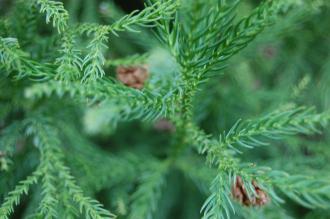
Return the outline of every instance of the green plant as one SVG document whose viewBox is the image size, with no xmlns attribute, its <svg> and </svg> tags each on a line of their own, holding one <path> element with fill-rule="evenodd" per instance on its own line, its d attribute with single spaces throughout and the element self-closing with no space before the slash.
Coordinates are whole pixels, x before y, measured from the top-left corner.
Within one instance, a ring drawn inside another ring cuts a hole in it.
<svg viewBox="0 0 330 219">
<path fill-rule="evenodd" d="M 0 219 L 19 218 L 119 218 L 139 219 L 156 218 L 197 218 L 210 219 L 233 218 L 328 218 L 330 202 L 329 150 L 330 134 L 328 130 L 330 118 L 330 78 L 329 3 L 325 0 L 265 0 L 258 4 L 253 1 L 201 0 L 147 0 L 143 9 L 126 14 L 112 1 L 84 0 L 59 1 L 45 0 L 0 1 L 6 10 L 0 12 L 0 160 Z M 134 81 L 144 88 L 138 90 L 131 85 Z M 118 68 L 127 68 L 120 79 Z"/>
</svg>

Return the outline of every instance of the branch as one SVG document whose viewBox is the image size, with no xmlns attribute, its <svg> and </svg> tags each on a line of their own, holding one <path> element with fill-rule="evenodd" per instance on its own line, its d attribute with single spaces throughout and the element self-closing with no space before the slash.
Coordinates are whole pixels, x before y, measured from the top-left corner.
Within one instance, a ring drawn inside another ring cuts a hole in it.
<svg viewBox="0 0 330 219">
<path fill-rule="evenodd" d="M 0 68 L 4 68 L 8 71 L 17 71 L 18 73 L 17 78 L 20 79 L 26 76 L 33 78 L 33 79 L 44 80 L 51 77 L 55 74 L 52 68 L 50 68 L 49 64 L 40 64 L 40 63 L 30 59 L 28 54 L 20 49 L 17 39 L 13 38 L 0 38 Z"/>
<path fill-rule="evenodd" d="M 54 94 L 60 97 L 67 96 L 81 100 L 86 103 L 93 104 L 97 103 L 99 107 L 106 106 L 110 104 L 115 105 L 119 109 L 117 112 L 119 117 L 115 117 L 121 120 L 142 119 L 145 121 L 155 120 L 161 116 L 165 116 L 172 113 L 171 105 L 177 94 L 177 90 L 170 91 L 165 95 L 154 94 L 146 90 L 142 91 L 126 87 L 108 80 L 98 80 L 97 82 L 85 84 L 77 83 L 55 82 L 51 82 L 36 84 L 26 90 L 25 95 L 29 98 L 40 98 L 45 96 L 48 97 Z"/>
<path fill-rule="evenodd" d="M 132 12 L 132 13 L 125 16 L 118 20 L 110 26 L 110 31 L 117 35 L 116 31 L 117 32 L 126 30 L 134 32 L 139 32 L 131 27 L 135 25 L 146 27 L 151 27 L 155 26 L 157 21 L 162 20 L 166 20 L 171 19 L 176 10 L 178 6 L 178 2 L 174 0 L 166 0 L 164 1 L 157 1 L 152 4 L 150 3 L 148 7 L 139 12 L 138 10 Z"/>
<path fill-rule="evenodd" d="M 47 0 L 34 0 L 36 3 L 40 8 L 40 12 L 46 14 L 46 23 L 52 22 L 52 25 L 56 28 L 59 33 L 64 31 L 66 29 L 69 17 L 69 13 L 65 10 L 62 2 Z"/>
<path fill-rule="evenodd" d="M 117 32 L 124 31 L 126 30 L 136 32 L 132 27 L 134 25 L 144 26 L 146 27 L 155 26 L 152 24 L 161 19 L 170 19 L 172 14 L 174 13 L 177 6 L 178 5 L 171 0 L 166 1 L 158 1 L 155 3 L 150 5 L 140 12 L 134 11 L 130 14 L 123 17 L 111 25 L 85 24 L 81 25 L 78 29 L 80 33 L 87 33 L 87 35 L 93 34 L 93 38 L 91 42 L 87 45 L 89 52 L 86 56 L 83 61 L 84 71 L 84 76 L 81 81 L 94 81 L 99 78 L 102 78 L 105 74 L 103 67 L 105 64 L 105 59 L 103 53 L 107 48 L 108 34 L 111 32 L 116 35 L 118 35 Z"/>
<path fill-rule="evenodd" d="M 249 149 L 260 146 L 268 145 L 269 143 L 265 142 L 266 139 L 272 139 L 276 140 L 289 135 L 304 134 L 308 135 L 317 133 L 321 133 L 318 127 L 324 127 L 330 122 L 330 116 L 329 112 L 318 114 L 316 114 L 314 108 L 307 108 L 301 107 L 299 108 L 283 111 L 280 110 L 270 113 L 259 119 L 253 120 L 249 120 L 245 122 L 238 121 L 227 133 L 220 135 L 218 145 L 212 149 L 208 150 L 211 154 L 215 154 L 224 148 L 229 148 L 234 150 L 239 153 L 242 153 L 234 146 L 238 146 Z M 204 148 L 204 151 L 209 149 Z"/>
<path fill-rule="evenodd" d="M 19 183 L 15 188 L 13 191 L 9 192 L 8 196 L 5 199 L 0 208 L 0 219 L 9 219 L 10 214 L 14 212 L 14 206 L 20 204 L 21 196 L 25 194 L 25 195 L 28 194 L 28 191 L 31 185 L 36 184 L 41 174 L 39 169 L 38 169 L 30 176 L 29 176 L 24 180 L 19 182 Z"/>
<path fill-rule="evenodd" d="M 74 32 L 75 31 L 67 30 L 66 32 L 62 34 L 62 43 L 60 51 L 59 51 L 61 55 L 60 57 L 56 59 L 56 64 L 60 65 L 56 68 L 57 75 L 56 73 L 56 78 L 63 81 L 72 81 L 76 80 L 80 78 L 81 74 L 80 70 L 82 69 L 82 61 L 80 57 L 79 58 L 80 52 L 80 51 L 74 47 L 76 42 L 76 36 Z"/>
<path fill-rule="evenodd" d="M 115 218 L 113 214 L 103 208 L 103 206 L 97 201 L 83 195 L 83 193 L 80 187 L 76 185 L 74 178 L 71 176 L 70 171 L 63 163 L 63 155 L 60 149 L 60 141 L 59 141 L 56 129 L 47 124 L 48 120 L 41 119 L 37 120 L 32 120 L 27 132 L 35 136 L 35 143 L 44 159 L 41 164 L 46 166 L 47 172 L 43 172 L 44 178 L 44 201 L 41 202 L 41 212 L 50 216 L 50 218 L 54 217 L 53 212 L 55 209 L 55 203 L 54 196 L 48 196 L 55 191 L 49 180 L 52 180 L 52 172 L 59 176 L 56 180 L 60 180 L 64 182 L 65 187 L 73 200 L 80 206 L 80 213 L 85 213 L 85 218 L 102 219 L 110 219 Z"/>
</svg>

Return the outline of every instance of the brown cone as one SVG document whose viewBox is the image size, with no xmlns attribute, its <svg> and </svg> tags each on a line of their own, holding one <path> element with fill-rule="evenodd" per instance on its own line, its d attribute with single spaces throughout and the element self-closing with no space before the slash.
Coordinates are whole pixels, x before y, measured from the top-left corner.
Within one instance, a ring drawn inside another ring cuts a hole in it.
<svg viewBox="0 0 330 219">
<path fill-rule="evenodd" d="M 239 176 L 236 177 L 236 182 L 234 186 L 232 188 L 232 194 L 234 198 L 242 204 L 246 206 L 250 206 L 251 204 L 251 202 L 249 198 L 243 182 L 242 178 Z"/>
<path fill-rule="evenodd" d="M 266 192 L 261 189 L 253 179 L 252 184 L 254 188 L 257 195 L 258 196 L 253 197 L 249 197 L 244 185 L 242 178 L 238 176 L 237 175 L 235 184 L 232 187 L 232 194 L 233 198 L 237 200 L 237 201 L 246 206 L 262 206 L 266 204 L 270 201 L 268 196 Z"/>
<path fill-rule="evenodd" d="M 117 67 L 116 71 L 117 75 L 117 79 L 127 86 L 138 89 L 142 89 L 144 85 L 144 82 L 147 80 L 148 76 L 148 70 L 146 66 L 134 66 L 126 67 L 120 66 L 122 67 Z"/>
<path fill-rule="evenodd" d="M 253 179 L 252 184 L 254 186 L 257 196 L 258 197 L 255 197 L 254 205 L 257 206 L 262 206 L 268 203 L 269 201 L 269 199 L 267 193 L 260 188 L 257 184 Z"/>
</svg>

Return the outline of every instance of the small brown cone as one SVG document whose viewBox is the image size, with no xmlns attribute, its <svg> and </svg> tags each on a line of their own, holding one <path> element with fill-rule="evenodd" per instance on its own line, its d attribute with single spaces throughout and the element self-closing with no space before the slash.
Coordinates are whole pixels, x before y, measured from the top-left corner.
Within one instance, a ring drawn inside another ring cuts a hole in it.
<svg viewBox="0 0 330 219">
<path fill-rule="evenodd" d="M 251 202 L 249 198 L 242 179 L 239 175 L 238 177 L 237 175 L 235 185 L 232 186 L 232 194 L 234 198 L 235 199 L 242 204 L 246 206 L 250 206 L 251 204 Z"/>
<path fill-rule="evenodd" d="M 149 74 L 146 66 L 133 66 L 127 67 L 119 66 L 121 67 L 117 67 L 116 71 L 117 75 L 117 79 L 127 86 L 137 89 L 142 89 L 146 80 L 147 80 Z"/>
<path fill-rule="evenodd" d="M 232 195 L 234 199 L 235 199 L 243 205 L 246 206 L 262 206 L 268 203 L 270 200 L 266 192 L 261 189 L 253 179 L 252 184 L 254 188 L 257 195 L 253 197 L 249 197 L 244 185 L 242 178 L 238 176 L 237 175 L 235 184 L 232 187 Z"/>
<path fill-rule="evenodd" d="M 262 206 L 266 204 L 270 201 L 268 196 L 266 192 L 261 189 L 253 179 L 252 184 L 254 186 L 257 196 L 256 198 L 255 196 L 255 200 L 253 204 L 256 206 Z"/>
</svg>

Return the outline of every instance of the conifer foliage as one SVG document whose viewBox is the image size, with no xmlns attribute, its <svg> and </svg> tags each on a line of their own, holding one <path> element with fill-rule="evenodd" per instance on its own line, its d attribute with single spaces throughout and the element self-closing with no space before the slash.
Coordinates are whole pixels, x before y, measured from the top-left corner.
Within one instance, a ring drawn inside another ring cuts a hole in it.
<svg viewBox="0 0 330 219">
<path fill-rule="evenodd" d="M 125 3 L 119 1 L 83 0 L 0 0 L 0 219 L 21 218 L 77 218 L 98 219 L 125 218 L 132 219 L 201 218 L 205 219 L 254 218 L 330 218 L 330 131 L 330 52 L 330 18 L 329 1 L 323 0 L 146 0 L 143 8 L 126 13 L 121 8 Z"/>
</svg>

